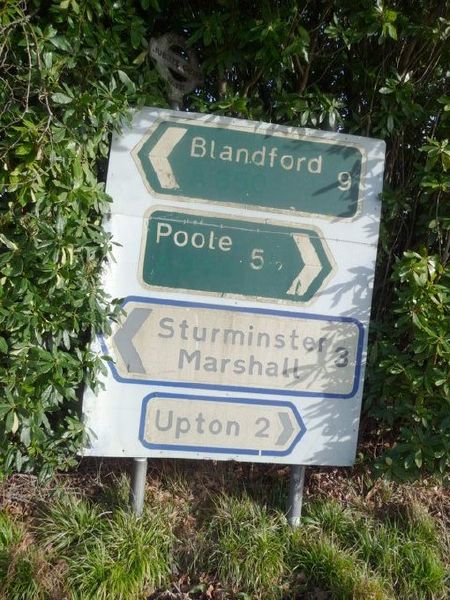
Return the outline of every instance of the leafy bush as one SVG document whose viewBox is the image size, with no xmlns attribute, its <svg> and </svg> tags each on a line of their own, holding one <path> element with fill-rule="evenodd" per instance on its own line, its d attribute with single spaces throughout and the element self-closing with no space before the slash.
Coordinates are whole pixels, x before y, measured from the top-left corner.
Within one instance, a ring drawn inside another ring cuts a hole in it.
<svg viewBox="0 0 450 600">
<path fill-rule="evenodd" d="M 84 385 L 95 386 L 97 372 L 105 366 L 86 346 L 94 334 L 108 329 L 108 319 L 115 310 L 98 284 L 99 271 L 111 248 L 111 240 L 102 227 L 102 217 L 108 209 L 109 200 L 98 178 L 107 153 L 110 133 L 128 113 L 129 102 L 137 103 L 137 85 L 140 89 L 139 101 L 149 103 L 160 102 L 154 72 L 142 69 L 132 62 L 142 54 L 144 20 L 133 3 L 91 2 L 22 2 L 11 0 L 0 11 L 1 62 L 2 66 L 0 150 L 1 163 L 0 180 L 1 203 L 0 220 L 0 354 L 0 476 L 13 470 L 34 471 L 44 477 L 56 467 L 62 468 L 73 464 L 76 452 L 83 440 L 83 430 L 80 420 L 80 391 Z M 135 86 L 126 71 L 135 78 Z"/>
<path fill-rule="evenodd" d="M 395 319 L 378 348 L 380 359 L 378 370 L 378 381 L 374 382 L 371 392 L 378 394 L 378 403 L 372 412 L 384 426 L 385 432 L 394 431 L 397 439 L 378 466 L 395 478 L 401 478 L 411 473 L 416 474 L 421 470 L 444 474 L 449 464 L 450 450 L 450 343 L 449 334 L 450 312 L 450 276 L 437 255 L 429 255 L 425 249 L 421 252 L 405 252 L 403 257 L 396 263 L 392 278 L 395 283 L 395 297 L 391 309 Z"/>
</svg>

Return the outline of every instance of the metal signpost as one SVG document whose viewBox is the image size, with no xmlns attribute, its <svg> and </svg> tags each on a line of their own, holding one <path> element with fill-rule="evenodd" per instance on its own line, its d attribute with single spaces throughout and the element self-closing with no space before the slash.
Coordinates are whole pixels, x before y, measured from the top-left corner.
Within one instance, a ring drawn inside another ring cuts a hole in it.
<svg viewBox="0 0 450 600">
<path fill-rule="evenodd" d="M 156 64 L 156 68 L 160 74 L 167 82 L 169 90 L 169 96 L 172 107 L 178 110 L 184 95 L 192 91 L 197 85 L 201 84 L 202 80 L 201 72 L 195 52 L 187 45 L 186 41 L 183 37 L 173 33 L 167 33 L 157 39 L 151 38 L 149 46 L 149 52 Z"/>
<path fill-rule="evenodd" d="M 91 437 L 85 455 L 138 457 L 132 492 L 135 511 L 141 511 L 146 457 L 166 457 L 247 461 L 293 465 L 351 465 L 354 461 L 361 403 L 373 277 L 378 235 L 385 144 L 378 140 L 211 116 L 148 108 L 135 113 L 132 125 L 113 140 L 106 189 L 113 199 L 109 228 L 117 245 L 114 259 L 104 276 L 104 285 L 110 296 L 123 298 L 124 317 L 112 327 L 112 334 L 96 341 L 98 352 L 111 357 L 103 391 L 84 394 L 84 414 Z M 304 469 L 296 466 L 291 481 L 289 522 L 298 524 Z"/>
<path fill-rule="evenodd" d="M 156 68 L 168 85 L 171 109 L 180 110 L 180 105 L 183 100 L 183 96 L 193 90 L 197 85 L 202 83 L 202 75 L 195 52 L 187 46 L 185 39 L 173 33 L 167 33 L 158 39 L 152 38 L 149 45 L 149 52 L 156 64 Z M 135 458 L 130 493 L 130 500 L 135 513 L 139 515 L 143 509 L 147 468 L 147 458 Z"/>
</svg>

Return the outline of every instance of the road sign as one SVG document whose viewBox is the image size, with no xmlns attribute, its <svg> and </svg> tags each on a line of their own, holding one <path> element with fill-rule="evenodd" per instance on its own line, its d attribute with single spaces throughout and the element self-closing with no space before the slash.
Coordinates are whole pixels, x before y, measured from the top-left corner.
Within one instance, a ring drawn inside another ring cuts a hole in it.
<svg viewBox="0 0 450 600">
<path fill-rule="evenodd" d="M 112 298 L 122 298 L 123 313 L 111 325 L 111 333 L 95 342 L 94 349 L 109 358 L 101 389 L 85 391 L 82 409 L 91 441 L 84 454 L 106 456 L 199 458 L 312 465 L 352 465 L 355 456 L 378 234 L 385 144 L 379 140 L 226 118 L 156 109 L 143 109 L 134 115 L 132 124 L 112 140 L 106 191 L 113 199 L 107 226 L 113 241 L 114 259 L 104 271 L 104 291 Z M 267 437 L 259 437 L 256 419 L 268 419 Z"/>
<path fill-rule="evenodd" d="M 284 132 L 230 125 L 224 126 L 203 121 L 194 123 L 187 119 L 161 118 L 143 137 L 135 149 L 133 155 L 146 185 L 152 193 L 164 197 L 180 197 L 298 212 L 328 217 L 351 218 L 357 214 L 363 181 L 365 157 L 364 149 L 353 142 L 340 142 L 337 138 L 326 140 L 293 132 Z"/>
<path fill-rule="evenodd" d="M 149 214 L 145 230 L 141 272 L 144 284 L 152 288 L 164 288 L 210 292 L 219 295 L 229 294 L 250 297 L 265 297 L 307 303 L 313 298 L 329 279 L 333 271 L 333 262 L 328 247 L 319 230 L 310 228 L 297 228 L 272 225 L 250 220 L 238 220 L 182 211 L 155 210 Z"/>
<path fill-rule="evenodd" d="M 300 441 L 306 430 L 300 414 L 291 402 L 259 400 L 244 398 L 215 398 L 173 394 L 151 393 L 143 400 L 140 428 L 140 440 L 145 448 L 157 450 L 194 452 L 207 451 L 214 453 L 232 452 L 246 455 L 275 456 L 284 456 L 290 453 Z"/>
<path fill-rule="evenodd" d="M 105 343 L 105 351 L 115 359 L 109 364 L 115 378 L 124 383 L 145 383 L 155 385 L 189 388 L 242 391 L 297 396 L 317 396 L 325 398 L 350 398 L 357 392 L 363 339 L 363 328 L 356 319 L 242 307 L 234 308 L 209 304 L 140 297 L 126 298 L 124 305 L 126 316 L 112 336 Z"/>
</svg>

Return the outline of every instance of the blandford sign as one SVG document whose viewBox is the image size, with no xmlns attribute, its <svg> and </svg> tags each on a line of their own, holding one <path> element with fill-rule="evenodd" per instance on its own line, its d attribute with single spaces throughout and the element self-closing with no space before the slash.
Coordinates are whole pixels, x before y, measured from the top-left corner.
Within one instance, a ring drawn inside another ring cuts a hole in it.
<svg viewBox="0 0 450 600">
<path fill-rule="evenodd" d="M 133 153 L 136 162 L 150 191 L 163 197 L 172 196 L 265 207 L 276 210 L 295 210 L 303 213 L 344 218 L 351 218 L 357 213 L 361 178 L 365 156 L 364 150 L 353 143 L 337 139 L 324 141 L 313 136 L 301 136 L 297 132 L 286 135 L 256 129 L 249 131 L 238 126 L 200 123 L 179 119 L 161 119 L 144 137 Z"/>
</svg>

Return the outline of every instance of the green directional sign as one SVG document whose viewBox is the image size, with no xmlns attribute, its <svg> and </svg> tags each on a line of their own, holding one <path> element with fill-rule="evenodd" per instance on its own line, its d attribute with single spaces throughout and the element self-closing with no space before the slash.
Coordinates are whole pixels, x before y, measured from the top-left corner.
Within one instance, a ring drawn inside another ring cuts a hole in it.
<svg viewBox="0 0 450 600">
<path fill-rule="evenodd" d="M 144 138 L 132 153 L 147 187 L 157 195 L 178 197 L 293 211 L 330 217 L 351 218 L 357 213 L 361 182 L 364 153 L 354 142 L 346 142 L 338 138 L 330 140 L 312 136 L 301 136 L 297 133 L 256 128 L 248 129 L 215 123 L 192 123 L 187 120 L 161 119 Z"/>
<path fill-rule="evenodd" d="M 142 264 L 142 278 L 144 283 L 150 286 L 188 290 L 306 302 L 312 299 L 333 271 L 332 260 L 325 242 L 316 230 L 308 228 L 297 228 L 273 225 L 246 220 L 235 220 L 184 212 L 156 210 L 149 215 Z"/>
</svg>

